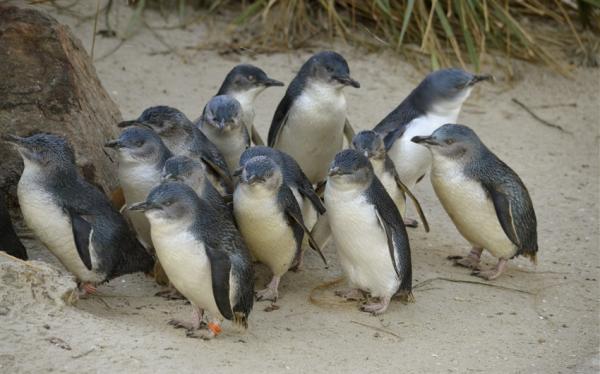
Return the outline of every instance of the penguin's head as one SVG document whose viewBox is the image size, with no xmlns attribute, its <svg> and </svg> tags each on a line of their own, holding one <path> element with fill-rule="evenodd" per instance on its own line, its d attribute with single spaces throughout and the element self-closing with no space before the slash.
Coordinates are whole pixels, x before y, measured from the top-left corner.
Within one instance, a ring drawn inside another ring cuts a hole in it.
<svg viewBox="0 0 600 374">
<path fill-rule="evenodd" d="M 200 185 L 205 180 L 206 174 L 206 168 L 202 163 L 185 156 L 173 156 L 166 161 L 162 171 L 161 178 L 162 182 L 171 181 L 177 181 L 182 182 L 193 188 Z"/>
<path fill-rule="evenodd" d="M 463 103 L 469 96 L 474 85 L 481 81 L 493 80 L 493 76 L 489 75 L 476 75 L 457 68 L 450 68 L 448 69 L 441 69 L 431 73 L 420 83 L 416 90 L 418 96 L 417 100 L 425 105 L 428 110 L 441 113 L 456 109 L 461 107 Z"/>
<path fill-rule="evenodd" d="M 190 222 L 193 218 L 197 207 L 199 199 L 192 188 L 180 182 L 164 182 L 154 187 L 148 195 L 145 201 L 133 204 L 127 208 L 130 210 L 143 212 L 153 224 L 178 224 L 186 222 Z"/>
<path fill-rule="evenodd" d="M 446 158 L 459 159 L 473 152 L 481 146 L 481 141 L 474 131 L 467 126 L 455 124 L 445 124 L 436 130 L 429 136 L 416 136 L 411 139 L 412 142 L 422 145 L 430 149 L 434 156 L 438 155 Z"/>
<path fill-rule="evenodd" d="M 383 140 L 380 135 L 373 131 L 369 130 L 364 130 L 355 135 L 352 141 L 351 147 L 361 153 L 366 157 L 370 159 L 382 159 L 386 156 L 386 152 Z"/>
<path fill-rule="evenodd" d="M 125 128 L 117 139 L 107 142 L 104 146 L 117 150 L 122 161 L 138 163 L 155 163 L 161 160 L 162 155 L 166 148 L 159 136 L 153 131 L 146 127 L 138 126 L 130 126 Z"/>
<path fill-rule="evenodd" d="M 166 106 L 154 106 L 144 110 L 140 116 L 135 120 L 119 122 L 118 126 L 122 128 L 138 125 L 145 126 L 151 129 L 161 136 L 166 136 L 173 132 L 174 132 L 185 126 L 193 126 L 190 120 L 180 111 L 174 108 Z"/>
<path fill-rule="evenodd" d="M 349 66 L 344 57 L 337 53 L 332 51 L 324 51 L 314 55 L 308 60 L 303 69 L 306 70 L 309 77 L 318 81 L 323 82 L 338 88 L 349 86 L 359 88 L 360 84 L 350 76 Z"/>
<path fill-rule="evenodd" d="M 330 167 L 328 174 L 328 183 L 330 182 L 338 187 L 344 188 L 366 188 L 370 183 L 373 176 L 373 171 L 372 166 L 368 158 L 358 151 L 354 149 L 347 149 L 337 153 Z"/>
<path fill-rule="evenodd" d="M 71 168 L 75 166 L 75 158 L 74 153 L 67 140 L 63 137 L 58 135 L 47 133 L 39 133 L 26 137 L 21 137 L 14 135 L 4 135 L 3 140 L 15 146 L 22 157 L 26 166 L 32 166 L 37 168 L 50 170 L 59 168 L 60 169 Z"/>
<path fill-rule="evenodd" d="M 261 69 L 255 66 L 248 64 L 241 64 L 234 67 L 227 75 L 219 92 L 219 94 L 228 94 L 232 95 L 236 94 L 253 93 L 256 95 L 268 87 L 277 86 L 285 86 L 282 82 L 278 81 L 267 76 L 267 74 Z"/>
<path fill-rule="evenodd" d="M 234 97 L 227 95 L 220 95 L 212 98 L 205 106 L 202 116 L 202 125 L 203 129 L 209 128 L 219 132 L 225 132 L 237 129 L 242 125 L 242 109 L 240 104 Z"/>
<path fill-rule="evenodd" d="M 272 193 L 278 190 L 283 181 L 283 177 L 280 168 L 274 161 L 267 157 L 263 156 L 256 156 L 246 161 L 241 171 L 239 180 L 240 184 L 246 188 L 259 193 L 263 192 Z"/>
</svg>

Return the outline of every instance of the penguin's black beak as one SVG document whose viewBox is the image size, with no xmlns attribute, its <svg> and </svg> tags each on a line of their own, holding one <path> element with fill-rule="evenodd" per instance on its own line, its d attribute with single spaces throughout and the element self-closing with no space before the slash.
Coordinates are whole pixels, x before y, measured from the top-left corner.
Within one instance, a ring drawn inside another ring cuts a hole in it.
<svg viewBox="0 0 600 374">
<path fill-rule="evenodd" d="M 439 145 L 439 143 L 431 136 L 416 136 L 411 139 L 412 142 L 419 144 L 435 145 Z"/>
<path fill-rule="evenodd" d="M 142 211 L 142 212 L 158 208 L 158 206 L 152 203 L 148 202 L 138 202 L 140 203 L 135 203 L 127 207 L 127 210 L 134 211 Z"/>
<path fill-rule="evenodd" d="M 328 174 L 330 176 L 335 176 L 347 174 L 337 166 L 333 166 L 335 167 L 330 168 Z"/>
<path fill-rule="evenodd" d="M 127 121 L 123 121 L 118 123 L 117 125 L 119 128 L 123 128 L 133 126 L 138 124 L 140 123 L 136 120 L 131 120 Z"/>
<path fill-rule="evenodd" d="M 232 176 L 235 177 L 239 177 L 242 173 L 243 169 L 244 168 L 241 167 L 237 168 L 237 169 L 233 171 Z"/>
<path fill-rule="evenodd" d="M 9 134 L 5 134 L 7 135 L 2 136 L 2 140 L 8 143 L 23 146 L 24 144 L 24 138 L 19 137 L 19 136 Z"/>
<path fill-rule="evenodd" d="M 164 182 L 169 181 L 173 181 L 177 180 L 173 175 L 173 174 L 168 173 L 170 174 L 168 174 L 161 176 L 161 181 Z"/>
<path fill-rule="evenodd" d="M 337 75 L 333 76 L 333 80 L 334 79 L 342 84 L 351 86 L 355 88 L 360 88 L 360 83 L 357 81 L 353 79 L 348 75 Z"/>
<path fill-rule="evenodd" d="M 495 77 L 493 75 L 489 74 L 485 74 L 481 75 L 474 75 L 470 82 L 469 81 L 468 86 L 472 86 L 480 82 L 487 81 L 495 81 Z"/>
<path fill-rule="evenodd" d="M 255 183 L 263 182 L 264 180 L 263 178 L 256 175 L 249 175 L 251 176 L 247 176 L 243 182 L 244 183 L 250 185 L 257 184 Z"/>
<path fill-rule="evenodd" d="M 116 140 L 112 140 L 104 144 L 104 147 L 116 149 L 124 147 L 123 146 L 123 145 L 118 139 Z"/>
<path fill-rule="evenodd" d="M 268 78 L 261 83 L 266 87 L 280 86 L 284 86 L 284 83 L 274 79 Z"/>
</svg>

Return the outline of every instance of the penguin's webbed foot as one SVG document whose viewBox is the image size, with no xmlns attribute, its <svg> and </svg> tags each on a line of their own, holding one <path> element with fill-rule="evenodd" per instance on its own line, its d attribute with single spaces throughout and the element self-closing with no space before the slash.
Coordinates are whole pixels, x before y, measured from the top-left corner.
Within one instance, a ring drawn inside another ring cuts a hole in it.
<svg viewBox="0 0 600 374">
<path fill-rule="evenodd" d="M 177 329 L 181 328 L 186 330 L 191 331 L 202 328 L 206 328 L 206 323 L 202 320 L 197 328 L 194 323 L 186 322 L 174 319 L 172 319 L 167 323 Z"/>
<path fill-rule="evenodd" d="M 80 284 L 79 292 L 79 296 L 80 298 L 84 298 L 88 296 L 88 295 L 92 295 L 97 294 L 97 288 L 91 283 L 84 283 Z"/>
<path fill-rule="evenodd" d="M 186 333 L 186 337 L 191 338 L 206 340 L 210 340 L 216 337 L 216 335 L 213 331 L 209 330 L 187 330 Z"/>
<path fill-rule="evenodd" d="M 364 299 L 364 295 L 363 291 L 359 289 L 349 288 L 350 289 L 339 290 L 335 291 L 335 295 L 339 297 L 341 297 L 349 301 L 358 301 Z"/>
<path fill-rule="evenodd" d="M 259 301 L 272 301 L 273 303 L 277 301 L 278 297 L 278 292 L 277 288 L 272 288 L 268 287 L 264 289 L 256 292 L 256 300 Z"/>
<path fill-rule="evenodd" d="M 415 219 L 405 218 L 407 219 L 403 219 L 404 225 L 407 227 L 413 228 L 417 228 L 418 226 L 418 221 L 414 220 Z"/>
<path fill-rule="evenodd" d="M 302 249 L 300 254 L 299 255 L 297 260 L 295 263 L 289 270 L 294 272 L 298 272 L 302 271 L 303 267 L 304 249 Z"/>
<path fill-rule="evenodd" d="M 468 268 L 473 269 L 478 272 L 479 266 L 482 249 L 478 248 L 473 248 L 470 253 L 466 256 L 448 256 L 447 259 L 453 261 L 454 266 L 460 266 Z"/>
<path fill-rule="evenodd" d="M 505 270 L 507 266 L 508 260 L 504 259 L 500 259 L 498 263 L 494 268 L 486 270 L 474 270 L 471 274 L 486 280 L 493 280 L 499 277 Z"/>
<path fill-rule="evenodd" d="M 378 315 L 382 314 L 386 311 L 388 307 L 390 302 L 390 298 L 388 297 L 380 297 L 378 302 L 368 302 L 362 305 L 361 305 L 360 309 L 361 311 L 370 313 L 373 315 Z"/>
</svg>

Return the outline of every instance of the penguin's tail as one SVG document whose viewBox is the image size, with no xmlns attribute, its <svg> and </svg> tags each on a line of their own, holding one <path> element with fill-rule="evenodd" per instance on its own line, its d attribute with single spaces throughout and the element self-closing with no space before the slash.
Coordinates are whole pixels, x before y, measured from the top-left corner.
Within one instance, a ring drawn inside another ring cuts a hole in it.
<svg viewBox="0 0 600 374">
<path fill-rule="evenodd" d="M 534 252 L 524 252 L 523 255 L 524 257 L 529 258 L 530 261 L 535 265 L 537 265 L 537 254 Z"/>
<path fill-rule="evenodd" d="M 248 327 L 248 315 L 243 312 L 237 311 L 233 313 L 233 323 L 237 326 L 243 328 L 245 331 Z"/>
</svg>

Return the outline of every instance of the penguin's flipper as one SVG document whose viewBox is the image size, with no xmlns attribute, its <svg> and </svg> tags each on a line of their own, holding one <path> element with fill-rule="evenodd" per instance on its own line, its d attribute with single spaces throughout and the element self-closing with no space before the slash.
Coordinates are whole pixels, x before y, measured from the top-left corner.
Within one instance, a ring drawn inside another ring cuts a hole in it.
<svg viewBox="0 0 600 374">
<path fill-rule="evenodd" d="M 397 139 L 401 138 L 404 133 L 406 130 L 406 126 L 405 126 L 398 128 L 388 133 L 384 137 L 384 145 L 386 150 L 390 150 L 390 149 Z"/>
<path fill-rule="evenodd" d="M 215 301 L 219 310 L 224 317 L 229 320 L 233 320 L 233 314 L 230 302 L 230 285 L 231 263 L 228 253 L 222 250 L 214 249 L 209 246 L 206 246 L 206 252 L 210 261 L 211 271 L 212 287 Z"/>
<path fill-rule="evenodd" d="M 348 144 L 352 144 L 352 141 L 355 136 L 355 132 L 348 119 L 346 118 L 344 126 L 344 134 L 348 142 Z"/>
<path fill-rule="evenodd" d="M 251 129 L 251 136 L 252 142 L 256 145 L 264 146 L 264 142 L 262 139 L 255 126 L 252 126 Z"/>
<path fill-rule="evenodd" d="M 300 208 L 291 190 L 287 186 L 282 185 L 279 191 L 278 198 L 278 202 L 294 232 L 298 245 L 298 252 L 296 257 L 299 256 L 301 249 L 301 245 L 303 234 L 308 236 L 310 246 L 318 253 L 327 266 L 327 262 L 320 248 L 310 233 L 310 230 L 305 226 Z"/>
<path fill-rule="evenodd" d="M 277 142 L 280 132 L 285 125 L 287 121 L 289 112 L 293 104 L 292 94 L 291 96 L 289 91 L 293 88 L 293 84 L 288 87 L 288 90 L 283 98 L 278 105 L 275 112 L 269 129 L 268 138 L 268 147 L 274 147 Z"/>
<path fill-rule="evenodd" d="M 400 190 L 401 190 L 410 198 L 414 205 L 420 218 L 426 232 L 430 232 L 430 227 L 420 204 L 416 198 L 405 184 L 401 180 L 396 170 L 392 160 L 386 155 L 386 163 L 390 162 L 389 163 L 390 168 L 388 169 L 392 172 L 395 181 Z"/>
<path fill-rule="evenodd" d="M 386 235 L 388 243 L 388 247 L 394 268 L 400 280 L 400 289 L 408 291 L 412 290 L 412 266 L 411 261 L 410 246 L 407 233 L 402 218 L 390 196 L 387 193 L 384 187 L 378 179 L 374 178 L 367 192 L 369 202 L 374 205 L 376 214 L 379 222 Z"/>
<path fill-rule="evenodd" d="M 233 191 L 233 182 L 230 174 L 228 170 L 217 164 L 210 158 L 203 156 L 201 159 L 210 170 L 211 170 L 222 179 L 225 183 L 228 191 Z"/>
<path fill-rule="evenodd" d="M 77 251 L 82 261 L 88 270 L 92 270 L 91 258 L 89 245 L 91 240 L 92 228 L 91 224 L 73 210 L 71 209 L 67 209 L 70 217 L 74 239 Z"/>
<path fill-rule="evenodd" d="M 0 251 L 5 251 L 10 255 L 23 260 L 28 260 L 27 252 L 16 233 L 13 226 L 6 202 L 4 192 L 0 189 Z"/>
<path fill-rule="evenodd" d="M 326 209 L 323 204 L 322 200 L 321 200 L 312 186 L 308 179 L 304 176 L 303 181 L 302 179 L 302 184 L 298 186 L 298 192 L 309 200 L 314 207 L 317 212 L 321 215 L 325 213 Z"/>
</svg>

